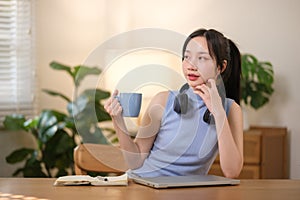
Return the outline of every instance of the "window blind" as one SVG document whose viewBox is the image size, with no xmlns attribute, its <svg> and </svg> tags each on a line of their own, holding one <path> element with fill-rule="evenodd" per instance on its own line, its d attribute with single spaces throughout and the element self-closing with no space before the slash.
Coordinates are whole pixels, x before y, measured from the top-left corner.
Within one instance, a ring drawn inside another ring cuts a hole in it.
<svg viewBox="0 0 300 200">
<path fill-rule="evenodd" d="M 26 116 L 31 117 L 35 114 L 36 106 L 35 63 L 34 48 L 34 25 L 33 0 L 0 0 L 0 127 L 6 115 L 15 113 L 22 114 Z"/>
</svg>

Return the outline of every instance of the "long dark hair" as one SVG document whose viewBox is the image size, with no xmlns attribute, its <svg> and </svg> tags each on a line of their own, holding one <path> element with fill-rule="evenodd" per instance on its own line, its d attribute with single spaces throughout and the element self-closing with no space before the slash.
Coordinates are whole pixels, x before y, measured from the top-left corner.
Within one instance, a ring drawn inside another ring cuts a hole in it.
<svg viewBox="0 0 300 200">
<path fill-rule="evenodd" d="M 240 89 L 241 67 L 241 57 L 240 52 L 236 45 L 231 40 L 226 38 L 223 34 L 213 29 L 205 30 L 207 29 L 198 29 L 189 35 L 184 44 L 183 48 L 182 57 L 183 57 L 186 50 L 187 45 L 192 38 L 200 36 L 206 38 L 209 52 L 210 56 L 216 60 L 217 66 L 221 68 L 221 74 L 225 87 L 227 97 L 233 99 L 236 103 L 240 104 Z M 223 72 L 223 63 L 225 59 L 227 62 L 227 67 Z"/>
</svg>

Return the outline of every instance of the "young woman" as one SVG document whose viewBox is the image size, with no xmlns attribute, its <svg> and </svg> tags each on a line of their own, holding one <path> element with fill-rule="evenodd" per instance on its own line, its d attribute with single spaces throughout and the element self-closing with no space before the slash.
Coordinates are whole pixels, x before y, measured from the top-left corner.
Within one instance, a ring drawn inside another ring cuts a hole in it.
<svg viewBox="0 0 300 200">
<path fill-rule="evenodd" d="M 202 174 L 207 174 L 217 154 L 219 153 L 221 168 L 225 176 L 233 178 L 238 176 L 242 168 L 243 162 L 243 136 L 242 113 L 239 105 L 240 93 L 240 81 L 241 67 L 240 52 L 234 43 L 216 30 L 198 29 L 187 38 L 183 47 L 183 54 L 182 69 L 187 82 L 179 91 L 167 91 L 159 93 L 153 97 L 142 119 L 136 138 L 132 140 L 128 132 L 122 116 L 122 108 L 115 97 L 118 93 L 117 89 L 105 105 L 105 109 L 111 116 L 120 144 L 132 173 L 136 175 L 145 177 Z M 220 78 L 224 82 L 227 99 L 220 89 Z"/>
</svg>

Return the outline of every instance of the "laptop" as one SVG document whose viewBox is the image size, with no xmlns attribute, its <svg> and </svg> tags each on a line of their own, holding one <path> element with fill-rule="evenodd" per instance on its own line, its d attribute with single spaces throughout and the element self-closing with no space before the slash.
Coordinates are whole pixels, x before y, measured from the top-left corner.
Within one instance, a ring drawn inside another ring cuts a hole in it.
<svg viewBox="0 0 300 200">
<path fill-rule="evenodd" d="M 207 186 L 213 186 L 232 185 L 236 185 L 240 184 L 240 180 L 236 179 L 227 178 L 219 176 L 211 175 L 192 175 L 188 176 L 171 176 L 149 177 L 141 177 L 135 176 L 131 177 L 134 182 L 151 187 L 156 188 L 167 188 L 182 187 L 186 187 Z"/>
</svg>

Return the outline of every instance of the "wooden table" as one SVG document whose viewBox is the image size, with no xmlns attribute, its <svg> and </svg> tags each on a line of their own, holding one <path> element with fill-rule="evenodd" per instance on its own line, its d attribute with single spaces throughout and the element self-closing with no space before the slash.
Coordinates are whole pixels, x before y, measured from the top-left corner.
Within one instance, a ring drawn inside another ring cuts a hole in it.
<svg viewBox="0 0 300 200">
<path fill-rule="evenodd" d="M 120 199 L 141 200 L 145 200 L 149 199 L 154 200 L 158 199 L 163 200 L 167 199 L 171 200 L 178 199 L 223 199 L 235 200 L 238 199 L 265 200 L 269 199 L 276 200 L 300 200 L 300 180 L 241 180 L 241 184 L 237 186 L 225 186 L 203 187 L 185 188 L 163 189 L 152 189 L 152 188 L 136 184 L 130 181 L 128 186 L 94 187 L 96 186 L 53 186 L 54 179 L 36 178 L 0 178 L 0 199 L 17 199 L 28 200 L 39 199 L 66 200 L 70 199 L 75 200 L 91 200 L 95 199 L 100 200 Z"/>
</svg>

